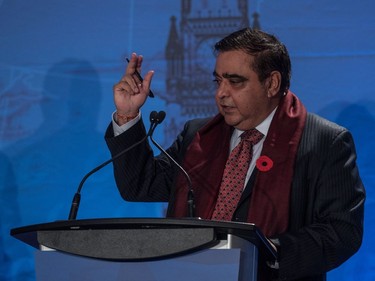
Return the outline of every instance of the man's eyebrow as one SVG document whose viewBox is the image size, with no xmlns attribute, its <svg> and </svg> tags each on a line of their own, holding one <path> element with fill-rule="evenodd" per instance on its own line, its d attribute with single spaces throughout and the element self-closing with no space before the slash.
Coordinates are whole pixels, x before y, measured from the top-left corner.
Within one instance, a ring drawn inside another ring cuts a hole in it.
<svg viewBox="0 0 375 281">
<path fill-rule="evenodd" d="M 228 79 L 232 79 L 234 78 L 239 79 L 244 81 L 249 79 L 247 79 L 247 78 L 241 75 L 237 74 L 223 73 L 222 77 Z M 220 76 L 216 71 L 213 71 L 212 75 L 216 77 Z"/>
<path fill-rule="evenodd" d="M 224 73 L 223 76 L 224 78 L 228 79 L 232 79 L 234 78 L 243 80 L 247 80 L 247 78 L 241 75 L 237 74 Z"/>
</svg>

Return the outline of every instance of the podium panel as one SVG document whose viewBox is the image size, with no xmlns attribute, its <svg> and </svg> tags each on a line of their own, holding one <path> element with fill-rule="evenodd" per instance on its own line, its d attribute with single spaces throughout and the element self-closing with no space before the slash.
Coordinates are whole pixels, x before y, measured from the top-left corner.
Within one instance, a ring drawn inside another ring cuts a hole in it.
<svg viewBox="0 0 375 281">
<path fill-rule="evenodd" d="M 239 281 L 240 255 L 241 257 L 240 249 L 206 249 L 190 254 L 169 259 L 150 261 L 144 261 L 124 262 L 87 258 L 55 251 L 36 251 L 35 257 L 36 273 L 37 281 L 82 281 L 86 280 L 95 281 L 167 281 L 171 280 L 188 281 Z"/>
<path fill-rule="evenodd" d="M 196 219 L 132 219 L 121 218 L 113 219 L 72 220 L 33 225 L 12 229 L 11 235 L 27 244 L 36 248 L 36 275 L 38 281 L 52 280 L 57 281 L 88 280 L 92 281 L 101 280 L 109 281 L 114 280 L 140 280 L 144 281 L 153 280 L 189 280 L 218 281 L 222 280 L 251 281 L 257 280 L 257 274 L 259 255 L 265 261 L 273 261 L 277 258 L 277 254 L 264 236 L 254 224 L 230 222 L 224 222 Z M 52 249 L 52 251 L 40 251 L 40 249 Z"/>
</svg>

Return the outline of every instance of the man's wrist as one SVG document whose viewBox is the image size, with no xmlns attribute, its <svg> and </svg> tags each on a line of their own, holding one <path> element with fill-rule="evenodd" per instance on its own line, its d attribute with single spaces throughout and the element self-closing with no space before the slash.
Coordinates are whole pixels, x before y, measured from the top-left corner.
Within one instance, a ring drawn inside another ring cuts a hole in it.
<svg viewBox="0 0 375 281">
<path fill-rule="evenodd" d="M 138 116 L 139 114 L 139 112 L 135 114 L 122 114 L 116 111 L 115 116 L 115 122 L 120 126 L 121 126 L 132 120 Z"/>
</svg>

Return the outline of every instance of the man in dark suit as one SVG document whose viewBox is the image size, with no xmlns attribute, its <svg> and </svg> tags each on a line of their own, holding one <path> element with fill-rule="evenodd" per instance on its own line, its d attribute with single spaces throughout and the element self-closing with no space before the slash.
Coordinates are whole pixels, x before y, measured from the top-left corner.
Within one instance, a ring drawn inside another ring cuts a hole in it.
<svg viewBox="0 0 375 281">
<path fill-rule="evenodd" d="M 361 244 L 363 232 L 363 210 L 365 194 L 356 164 L 356 152 L 351 134 L 346 129 L 315 115 L 307 113 L 302 103 L 289 89 L 291 66 L 287 48 L 272 35 L 247 28 L 229 35 L 215 45 L 216 63 L 213 74 L 217 87 L 215 96 L 219 114 L 213 118 L 193 120 L 187 123 L 168 151 L 186 170 L 191 177 L 194 189 L 196 204 L 196 216 L 206 219 L 230 220 L 255 223 L 270 240 L 278 253 L 278 262 L 261 271 L 265 274 L 260 276 L 265 280 L 325 280 L 326 272 L 340 265 L 358 250 Z M 113 162 L 116 182 L 123 199 L 131 201 L 169 201 L 167 216 L 182 217 L 187 215 L 187 183 L 176 167 L 164 155 L 154 156 L 149 144 L 145 142 L 127 152 L 122 159 Z M 153 71 L 147 72 L 142 83 L 134 72 L 141 70 L 142 57 L 133 53 L 125 74 L 119 83 L 114 86 L 114 95 L 116 111 L 113 115 L 113 120 L 106 133 L 106 140 L 113 156 L 146 136 L 140 112 L 149 92 Z M 255 128 L 260 135 L 258 142 L 251 144 L 251 157 L 246 166 L 246 175 L 242 176 L 242 191 L 233 211 L 220 206 L 225 182 L 228 156 L 241 142 L 241 134 Z"/>
</svg>

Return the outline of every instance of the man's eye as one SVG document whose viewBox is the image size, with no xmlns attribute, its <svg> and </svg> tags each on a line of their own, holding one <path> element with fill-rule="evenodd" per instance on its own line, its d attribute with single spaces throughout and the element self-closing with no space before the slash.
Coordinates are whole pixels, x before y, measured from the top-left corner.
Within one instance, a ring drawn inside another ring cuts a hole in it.
<svg viewBox="0 0 375 281">
<path fill-rule="evenodd" d="M 213 82 L 218 85 L 220 85 L 221 81 L 218 79 L 213 79 Z"/>
<path fill-rule="evenodd" d="M 231 84 L 238 85 L 244 82 L 244 80 L 242 79 L 232 79 L 234 80 L 230 80 L 230 82 Z"/>
</svg>

